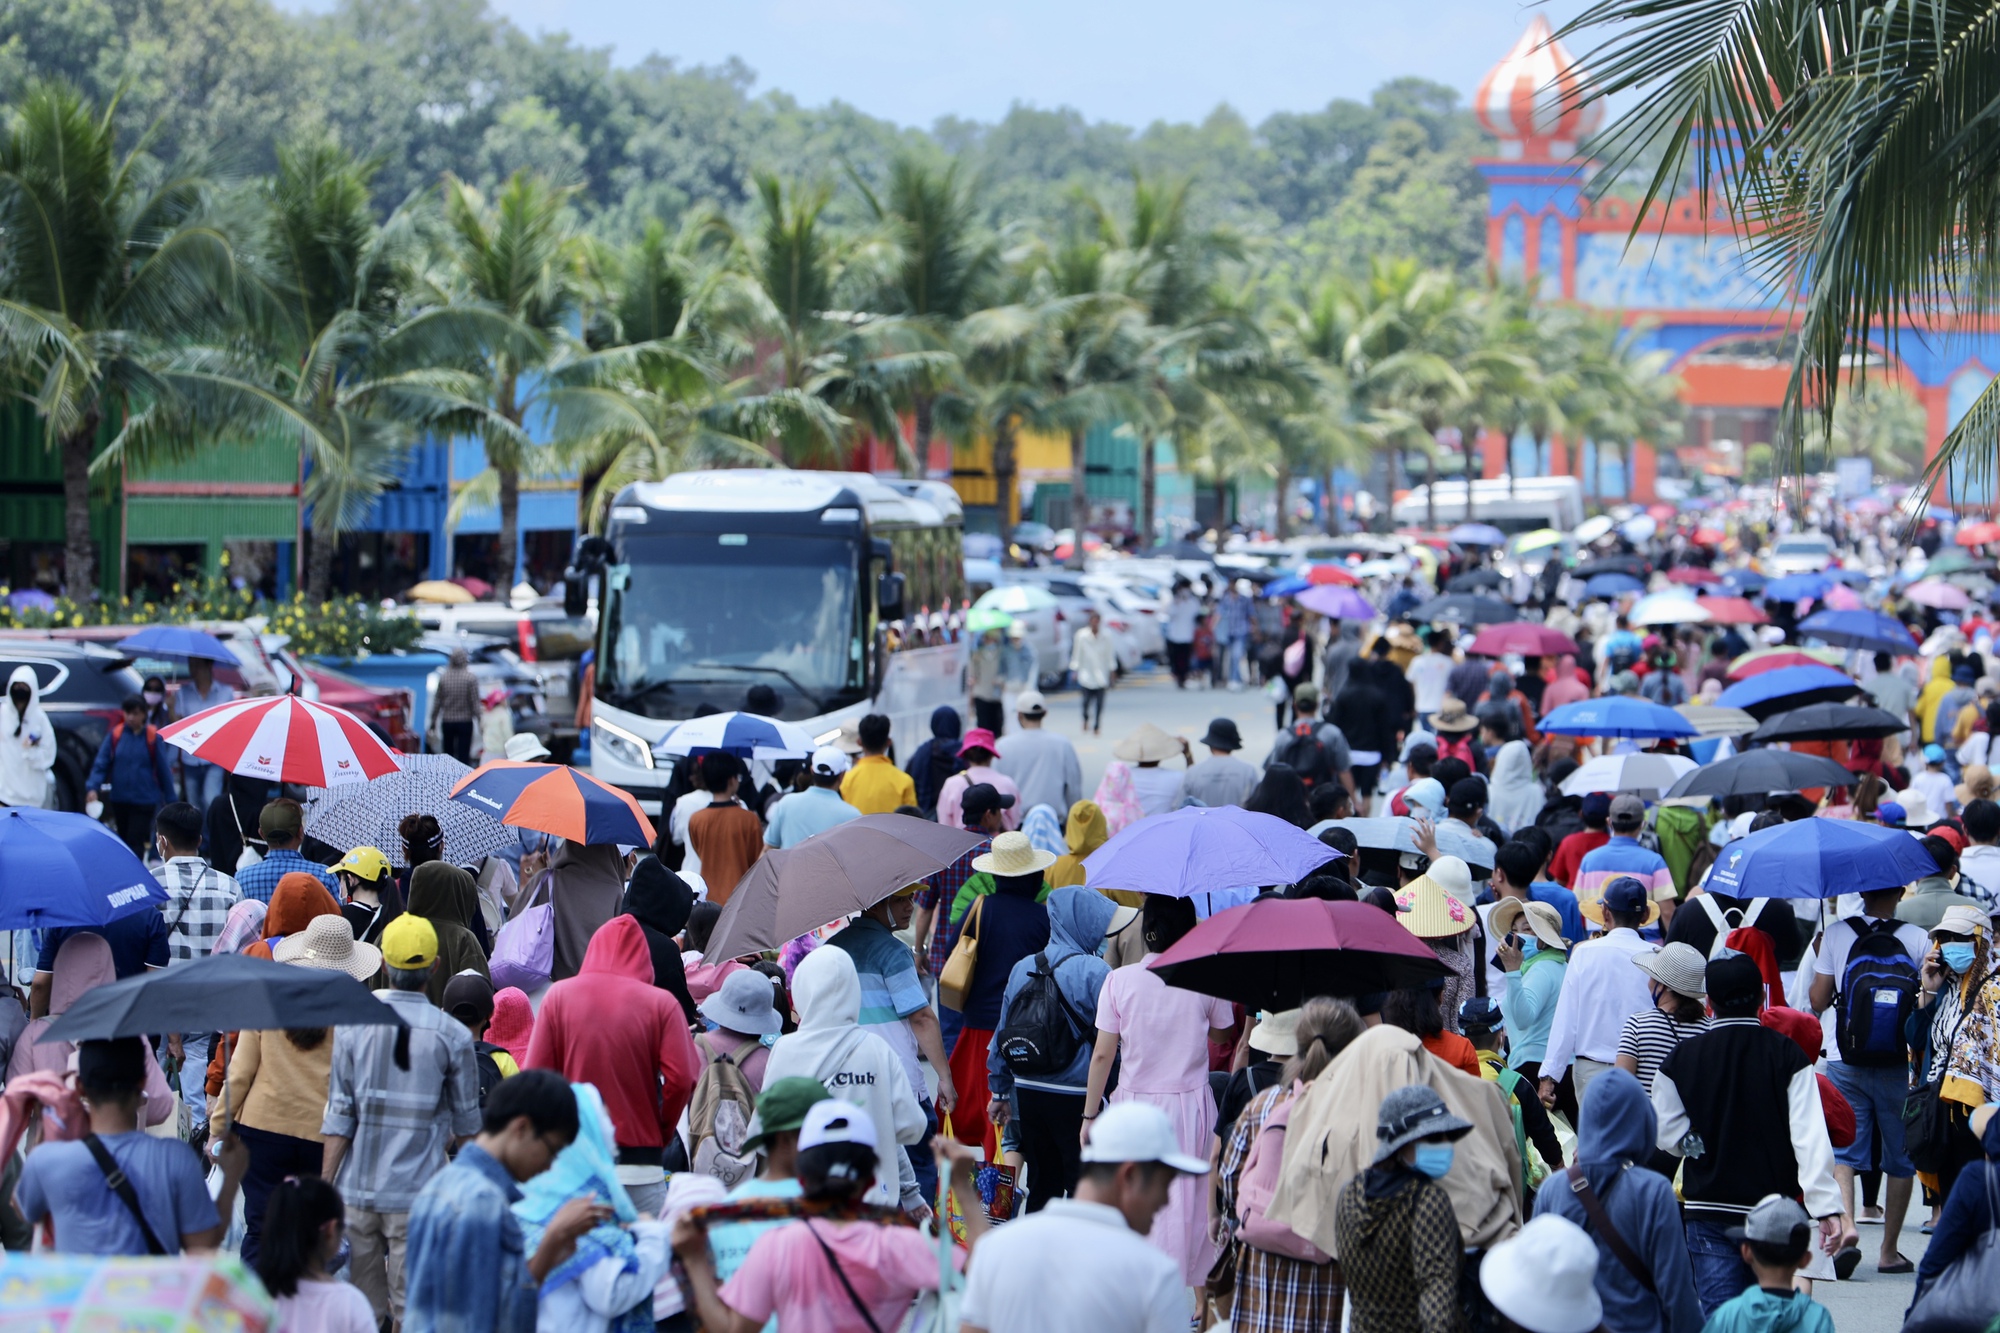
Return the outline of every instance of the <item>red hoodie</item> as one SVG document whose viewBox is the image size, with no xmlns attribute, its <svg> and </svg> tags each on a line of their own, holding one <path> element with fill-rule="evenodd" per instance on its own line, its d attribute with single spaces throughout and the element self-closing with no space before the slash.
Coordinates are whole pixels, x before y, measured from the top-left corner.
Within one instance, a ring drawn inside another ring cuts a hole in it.
<svg viewBox="0 0 2000 1333">
<path fill-rule="evenodd" d="M 700 1067 L 684 1013 L 676 997 L 655 987 L 651 952 L 638 921 L 630 916 L 615 916 L 591 937 L 578 975 L 552 985 L 537 1016 L 525 1065 L 557 1071 L 568 1081 L 594 1084 L 606 1104 L 620 1148 L 660 1148 L 668 1141 L 693 1090 Z"/>
</svg>

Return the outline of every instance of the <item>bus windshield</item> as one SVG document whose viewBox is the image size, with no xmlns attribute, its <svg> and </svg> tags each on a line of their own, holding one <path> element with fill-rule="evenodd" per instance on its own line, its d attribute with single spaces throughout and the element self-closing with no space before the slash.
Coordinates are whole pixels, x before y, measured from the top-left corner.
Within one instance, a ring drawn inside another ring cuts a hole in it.
<svg viewBox="0 0 2000 1333">
<path fill-rule="evenodd" d="M 628 534 L 623 541 L 625 562 L 611 571 L 596 693 L 614 706 L 660 718 L 689 718 L 702 703 L 721 710 L 741 708 L 748 689 L 762 683 L 777 691 L 781 719 L 810 718 L 848 701 L 867 684 L 856 600 L 856 548 L 853 542 L 829 538 L 711 533 L 664 535 Z"/>
</svg>

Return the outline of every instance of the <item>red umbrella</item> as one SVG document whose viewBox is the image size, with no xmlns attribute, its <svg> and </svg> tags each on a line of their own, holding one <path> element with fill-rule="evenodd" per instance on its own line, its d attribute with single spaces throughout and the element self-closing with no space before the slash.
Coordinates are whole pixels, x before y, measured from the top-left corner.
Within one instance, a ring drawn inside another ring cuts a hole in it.
<svg viewBox="0 0 2000 1333">
<path fill-rule="evenodd" d="M 213 763 L 231 773 L 311 786 L 336 787 L 365 781 L 399 771 L 400 759 L 362 720 L 345 710 L 290 695 L 242 698 L 201 711 L 162 729 L 160 737 L 198 759 Z"/>
<path fill-rule="evenodd" d="M 1304 576 L 1309 583 L 1316 585 L 1331 585 L 1349 587 L 1358 587 L 1361 581 L 1342 566 L 1330 564 L 1314 564 L 1308 566 Z"/>
<path fill-rule="evenodd" d="M 1726 540 L 1726 534 L 1716 529 L 1703 527 L 1697 529 L 1690 535 L 1690 541 L 1698 545 L 1709 546 L 1718 546 Z"/>
<path fill-rule="evenodd" d="M 2000 542 L 2000 524 L 1992 521 L 1984 521 L 1960 527 L 1956 535 L 1955 540 L 1957 544 L 1968 547 Z"/>
<path fill-rule="evenodd" d="M 1763 610 L 1744 597 L 1700 597 L 1699 604 L 1710 612 L 1710 623 L 1727 624 L 1760 625 L 1768 622 L 1768 617 Z"/>
<path fill-rule="evenodd" d="M 1768 650 L 1738 659 L 1728 673 L 1728 679 L 1734 683 L 1768 671 L 1784 668 L 1804 666 L 1823 667 L 1829 665 L 1822 657 L 1802 652 L 1783 650 Z"/>
<path fill-rule="evenodd" d="M 1532 622 L 1512 622 L 1487 626 L 1479 631 L 1468 650 L 1472 654 L 1496 657 L 1508 654 L 1531 656 L 1573 654 L 1579 651 L 1578 645 L 1570 637 L 1543 624 Z"/>
<path fill-rule="evenodd" d="M 1277 1011 L 1296 1007 L 1315 995 L 1353 996 L 1423 984 L 1449 971 L 1431 948 L 1381 909 L 1362 903 L 1267 896 L 1211 916 L 1149 964 L 1168 984 L 1233 1001 L 1254 1009 Z"/>
<path fill-rule="evenodd" d="M 1662 502 L 1653 504 L 1647 508 L 1646 513 L 1660 523 L 1664 524 L 1674 522 L 1678 516 L 1678 511 L 1674 505 Z"/>
<path fill-rule="evenodd" d="M 1712 570 L 1693 566 L 1677 566 L 1667 572 L 1667 578 L 1674 583 L 1695 586 L 1720 584 L 1721 580 Z"/>
</svg>

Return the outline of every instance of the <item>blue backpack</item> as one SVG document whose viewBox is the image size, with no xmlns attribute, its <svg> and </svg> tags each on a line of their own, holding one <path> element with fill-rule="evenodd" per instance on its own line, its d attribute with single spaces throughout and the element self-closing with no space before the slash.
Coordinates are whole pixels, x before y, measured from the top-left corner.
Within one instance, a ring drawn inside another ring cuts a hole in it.
<svg viewBox="0 0 2000 1333">
<path fill-rule="evenodd" d="M 1847 960 L 1836 1005 L 1836 1039 L 1842 1062 L 1863 1067 L 1894 1067 L 1906 1063 L 1907 1054 L 1903 1038 L 1904 1024 L 1915 1005 L 1919 984 L 1919 972 L 1896 933 L 1902 923 L 1897 920 L 1869 920 L 1857 917 L 1847 920 L 1856 935 Z"/>
</svg>

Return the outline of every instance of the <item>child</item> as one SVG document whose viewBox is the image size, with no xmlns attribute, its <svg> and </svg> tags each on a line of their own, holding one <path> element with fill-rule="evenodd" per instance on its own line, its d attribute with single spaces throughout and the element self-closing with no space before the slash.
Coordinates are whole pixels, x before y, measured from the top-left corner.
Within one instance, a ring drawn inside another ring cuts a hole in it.
<svg viewBox="0 0 2000 1333">
<path fill-rule="evenodd" d="M 1536 1089 L 1519 1072 L 1510 1068 L 1506 1058 L 1505 1020 L 1498 1004 L 1489 997 L 1479 996 L 1462 1003 L 1460 1013 L 1460 1031 L 1475 1046 L 1483 1079 L 1499 1084 L 1507 1101 L 1524 1167 L 1524 1179 L 1532 1199 L 1532 1191 L 1546 1175 L 1564 1166 L 1560 1144 Z M 1531 1143 L 1545 1167 L 1538 1169 L 1527 1153 Z"/>
<path fill-rule="evenodd" d="M 515 734 L 508 695 L 505 688 L 496 686 L 481 698 L 481 746 L 480 763 L 486 763 L 507 759 L 507 744 Z"/>
<path fill-rule="evenodd" d="M 1796 1201 L 1775 1194 L 1766 1196 L 1747 1214 L 1744 1227 L 1727 1229 L 1726 1236 L 1738 1244 L 1743 1261 L 1755 1276 L 1756 1284 L 1715 1309 L 1704 1328 L 1704 1333 L 1763 1333 L 1780 1329 L 1787 1333 L 1833 1333 L 1834 1324 L 1829 1313 L 1806 1293 L 1793 1290 L 1793 1275 L 1805 1263 L 1813 1229 L 1804 1208 Z"/>
<path fill-rule="evenodd" d="M 356 1287 L 331 1277 L 343 1244 L 344 1203 L 336 1188 L 317 1176 L 287 1177 L 270 1193 L 255 1270 L 277 1303 L 277 1326 L 295 1333 L 375 1333 L 376 1323 L 368 1300 Z"/>
<path fill-rule="evenodd" d="M 475 1061 L 479 1076 L 479 1100 L 483 1107 L 491 1092 L 502 1080 L 519 1072 L 517 1060 L 507 1049 L 486 1039 L 488 1029 L 493 1019 L 495 1003 L 494 992 L 487 978 L 474 971 L 468 970 L 452 977 L 446 986 L 441 1007 L 464 1025 L 474 1039 Z"/>
</svg>

